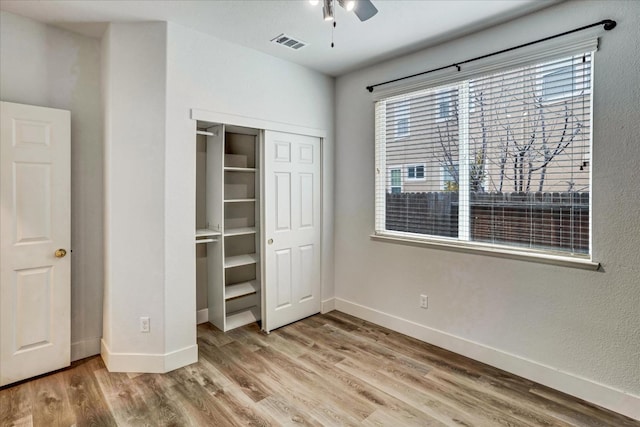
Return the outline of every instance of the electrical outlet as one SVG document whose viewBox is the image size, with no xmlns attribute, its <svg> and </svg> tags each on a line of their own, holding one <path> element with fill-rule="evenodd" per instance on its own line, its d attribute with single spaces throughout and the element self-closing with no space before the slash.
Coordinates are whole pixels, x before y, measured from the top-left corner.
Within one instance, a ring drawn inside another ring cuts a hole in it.
<svg viewBox="0 0 640 427">
<path fill-rule="evenodd" d="M 150 331 L 150 318 L 148 317 L 140 317 L 140 332 L 145 333 L 149 333 Z"/>
<path fill-rule="evenodd" d="M 420 296 L 420 307 L 424 309 L 428 309 L 428 296 L 423 294 L 421 295 Z"/>
</svg>

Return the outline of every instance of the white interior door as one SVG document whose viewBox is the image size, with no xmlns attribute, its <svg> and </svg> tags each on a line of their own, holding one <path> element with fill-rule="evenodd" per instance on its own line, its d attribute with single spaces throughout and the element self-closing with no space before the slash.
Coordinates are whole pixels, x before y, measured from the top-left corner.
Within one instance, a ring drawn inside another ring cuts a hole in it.
<svg viewBox="0 0 640 427">
<path fill-rule="evenodd" d="M 70 247 L 70 113 L 66 111 L 11 103 L 0 102 L 0 193 L 1 201 L 0 226 L 0 386 L 68 366 L 70 362 L 70 256 L 65 256 Z"/>
<path fill-rule="evenodd" d="M 265 174 L 264 198 L 265 230 L 265 306 L 263 322 L 263 330 L 268 331 L 317 313 L 321 310 L 320 250 L 321 244 L 321 173 L 320 138 L 266 131 L 264 156 Z"/>
</svg>

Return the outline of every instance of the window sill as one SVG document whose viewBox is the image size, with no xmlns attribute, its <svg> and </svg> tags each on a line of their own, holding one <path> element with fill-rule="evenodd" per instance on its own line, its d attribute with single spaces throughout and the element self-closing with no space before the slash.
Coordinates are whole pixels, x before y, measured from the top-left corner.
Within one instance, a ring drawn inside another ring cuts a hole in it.
<svg viewBox="0 0 640 427">
<path fill-rule="evenodd" d="M 560 255 L 520 251 L 516 249 L 511 249 L 478 245 L 471 245 L 460 242 L 435 239 L 431 239 L 413 238 L 405 236 L 400 236 L 392 234 L 371 234 L 370 239 L 376 241 L 413 246 L 447 250 L 512 259 L 568 267 L 577 268 L 595 271 L 600 268 L 600 263 L 585 259 L 569 257 Z"/>
</svg>

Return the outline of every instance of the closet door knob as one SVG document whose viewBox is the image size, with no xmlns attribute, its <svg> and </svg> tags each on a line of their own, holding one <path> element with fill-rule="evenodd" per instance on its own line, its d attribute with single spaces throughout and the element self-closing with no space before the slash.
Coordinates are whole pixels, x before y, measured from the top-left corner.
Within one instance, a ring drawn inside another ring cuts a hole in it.
<svg viewBox="0 0 640 427">
<path fill-rule="evenodd" d="M 273 244 L 273 239 L 268 239 L 268 242 L 266 242 L 270 245 Z"/>
<path fill-rule="evenodd" d="M 65 249 L 57 249 L 55 252 L 55 257 L 60 258 L 61 258 L 65 257 L 67 253 Z"/>
</svg>

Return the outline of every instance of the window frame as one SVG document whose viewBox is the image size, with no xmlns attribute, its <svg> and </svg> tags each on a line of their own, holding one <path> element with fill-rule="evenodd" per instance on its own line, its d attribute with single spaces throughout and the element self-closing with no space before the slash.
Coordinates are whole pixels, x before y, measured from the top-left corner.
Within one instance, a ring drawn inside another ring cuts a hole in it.
<svg viewBox="0 0 640 427">
<path fill-rule="evenodd" d="M 389 165 L 388 167 L 389 179 L 389 193 L 393 194 L 397 194 L 393 192 L 393 188 L 398 188 L 399 186 L 400 190 L 399 193 L 402 193 L 404 189 L 403 170 L 403 169 L 402 165 Z M 398 186 L 394 186 L 392 181 L 393 177 L 393 171 L 398 169 L 399 173 L 400 181 L 400 185 Z"/>
<path fill-rule="evenodd" d="M 446 170 L 450 168 L 449 167 L 448 165 L 444 163 L 440 163 L 440 188 L 445 191 L 447 191 L 445 187 L 446 182 L 451 182 L 455 183 L 455 180 L 449 180 L 445 181 L 445 174 L 448 173 L 453 179 L 453 175 L 451 175 L 450 171 Z M 453 166 L 455 170 L 459 173 L 459 163 L 454 163 Z"/>
<path fill-rule="evenodd" d="M 473 241 L 460 241 L 460 239 L 385 230 L 379 226 L 380 222 L 384 223 L 385 213 L 380 214 L 377 209 L 384 209 L 385 205 L 376 203 L 376 231 L 370 236 L 373 240 L 415 246 L 421 246 L 472 253 L 482 253 L 493 256 L 594 270 L 599 268 L 599 263 L 593 260 L 594 253 L 592 223 L 594 215 L 592 204 L 593 199 L 592 194 L 589 199 L 589 247 L 588 254 L 576 254 L 568 252 L 539 249 Z M 486 63 L 474 70 L 467 69 L 457 73 L 439 73 L 432 77 L 412 81 L 408 84 L 396 84 L 375 94 L 374 101 L 385 101 L 393 96 L 413 94 L 419 91 L 425 91 L 469 80 L 475 77 L 529 65 L 543 64 L 548 61 L 573 55 L 582 57 L 584 51 L 591 54 L 589 82 L 593 84 L 594 57 L 597 50 L 597 38 L 593 37 L 594 31 L 587 35 L 572 38 L 568 41 L 548 43 L 547 49 L 523 49 L 527 52 L 516 54 L 504 54 L 507 58 L 495 59 Z M 385 155 L 378 153 L 378 139 L 383 133 L 376 121 L 376 165 L 380 160 L 384 161 Z M 468 98 L 466 115 L 478 107 Z M 593 96 L 590 97 L 590 122 L 593 123 Z M 593 145 L 593 129 L 590 128 L 589 144 Z M 468 84 L 465 95 L 470 98 Z M 594 89 L 590 88 L 585 94 L 592 94 Z M 376 116 L 380 115 L 376 104 Z M 458 167 L 462 168 L 463 163 L 461 160 Z M 593 176 L 590 170 L 590 184 Z M 458 111 L 459 116 L 465 113 Z M 376 174 L 376 180 L 381 177 Z M 591 192 L 594 187 L 590 185 Z"/>
<path fill-rule="evenodd" d="M 438 123 L 444 122 L 451 119 L 454 114 L 452 110 L 452 98 L 450 90 L 446 89 L 435 91 L 436 104 L 437 106 L 437 112 L 435 120 Z M 442 107 L 443 103 L 446 103 L 447 107 L 446 113 L 443 115 Z"/>
<path fill-rule="evenodd" d="M 411 164 L 407 164 L 403 167 L 406 169 L 406 182 L 422 182 L 426 181 L 426 172 L 427 168 L 425 163 L 413 163 Z M 417 168 L 422 166 L 422 177 L 417 177 Z M 410 177 L 410 170 L 412 167 L 414 170 L 414 177 Z"/>
</svg>

